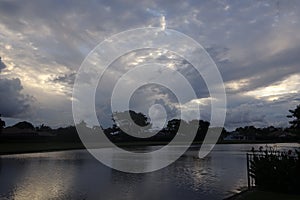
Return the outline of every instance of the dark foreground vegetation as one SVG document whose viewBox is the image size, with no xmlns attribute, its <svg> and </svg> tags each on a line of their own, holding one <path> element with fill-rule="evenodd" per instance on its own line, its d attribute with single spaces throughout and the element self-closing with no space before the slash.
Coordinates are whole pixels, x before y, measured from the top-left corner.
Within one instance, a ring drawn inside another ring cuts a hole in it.
<svg viewBox="0 0 300 200">
<path fill-rule="evenodd" d="M 255 187 L 260 190 L 265 191 L 277 192 L 293 194 L 300 194 L 300 150 L 278 151 L 270 146 L 270 149 L 264 149 L 262 148 L 258 151 L 252 150 L 250 163 L 250 176 L 254 179 L 255 183 Z"/>
<path fill-rule="evenodd" d="M 300 199 L 300 195 L 290 194 L 280 193 L 276 192 L 262 191 L 255 189 L 251 190 L 248 190 L 239 194 L 233 196 L 226 199 L 227 200 L 296 200 Z"/>
<path fill-rule="evenodd" d="M 7 128 L 5 123 L 0 117 L 0 154 L 54 150 L 77 149 L 84 148 L 77 131 L 78 129 L 82 129 L 88 134 L 92 133 L 99 134 L 103 134 L 112 142 L 120 146 L 145 145 L 164 145 L 169 143 L 175 136 L 186 137 L 192 130 L 196 130 L 196 135 L 194 138 L 194 144 L 201 144 L 206 135 L 210 131 L 218 130 L 222 132 L 218 142 L 221 143 L 264 143 L 287 142 L 299 142 L 300 138 L 299 129 L 300 131 L 300 105 L 294 110 L 290 110 L 291 115 L 289 115 L 291 126 L 287 128 L 280 128 L 271 126 L 264 128 L 257 128 L 253 126 L 240 127 L 230 133 L 223 127 L 211 127 L 209 122 L 201 120 L 193 120 L 188 122 L 178 119 L 173 119 L 167 122 L 167 125 L 154 136 L 144 138 L 134 137 L 125 132 L 133 132 L 144 136 L 153 133 L 152 125 L 144 114 L 133 111 L 129 111 L 114 113 L 113 125 L 107 128 L 103 128 L 98 126 L 91 127 L 83 121 L 75 126 L 62 127 L 54 129 L 48 126 L 43 124 L 35 128 L 31 123 L 24 121 L 8 127 Z M 123 116 L 130 116 L 133 122 L 140 126 L 135 126 Z M 119 127 L 121 122 L 122 129 Z"/>
<path fill-rule="evenodd" d="M 252 199 L 263 200 L 282 200 L 280 199 L 289 200 L 293 200 L 300 199 L 300 149 L 297 149 L 285 151 L 277 151 L 276 147 L 265 147 L 265 148 L 261 146 L 258 150 L 252 149 L 251 153 L 247 154 L 247 167 L 249 179 L 248 180 L 248 189 L 240 193 L 233 195 L 225 200 L 248 200 Z"/>
</svg>

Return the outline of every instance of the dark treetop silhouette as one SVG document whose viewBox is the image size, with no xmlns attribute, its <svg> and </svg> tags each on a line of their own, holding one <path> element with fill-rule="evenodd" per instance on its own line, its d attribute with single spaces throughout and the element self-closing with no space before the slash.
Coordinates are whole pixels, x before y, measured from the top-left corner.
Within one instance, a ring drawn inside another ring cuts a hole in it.
<svg viewBox="0 0 300 200">
<path fill-rule="evenodd" d="M 291 125 L 291 129 L 292 129 L 297 132 L 299 133 L 300 129 L 300 105 L 298 105 L 295 110 L 290 110 L 288 111 L 292 114 L 287 116 L 287 117 L 292 118 L 293 118 L 295 119 L 289 122 Z"/>
<path fill-rule="evenodd" d="M 2 130 L 5 126 L 6 124 L 4 123 L 6 122 L 1 119 L 1 113 L 0 115 L 0 135 L 2 131 Z M 1 58 L 0 57 L 0 59 L 1 59 Z"/>
<path fill-rule="evenodd" d="M 107 128 L 103 128 L 99 126 L 90 127 L 83 121 L 76 126 L 82 128 L 88 133 L 100 133 L 102 129 L 106 137 L 117 145 L 135 145 L 168 144 L 177 134 L 182 137 L 189 133 L 189 129 L 192 129 L 196 126 L 198 130 L 194 139 L 194 143 L 201 143 L 207 134 L 208 129 L 215 128 L 210 126 L 209 122 L 201 120 L 197 120 L 185 121 L 181 119 L 172 119 L 168 121 L 165 127 L 158 131 L 152 129 L 152 125 L 149 121 L 146 115 L 131 110 L 127 111 L 114 113 L 113 125 Z M 35 151 L 42 149 L 59 149 L 84 148 L 74 125 L 62 128 L 53 129 L 43 124 L 35 128 L 31 123 L 25 121 L 17 123 L 13 126 L 5 127 L 5 122 L 0 119 L 0 132 L 1 130 L 0 140 L 1 146 L 0 153 L 7 152 L 11 152 L 4 148 L 12 144 L 18 147 L 11 150 L 15 151 L 27 151 L 22 149 L 22 145 L 29 144 L 33 142 L 35 145 L 30 145 L 31 150 L 37 144 L 43 144 L 47 143 L 49 146 L 42 145 L 42 148 L 37 148 Z M 249 142 L 298 142 L 300 138 L 299 130 L 299 117 L 300 105 L 294 110 L 290 110 L 291 115 L 287 117 L 294 119 L 290 122 L 291 126 L 287 128 L 277 128 L 272 126 L 263 128 L 258 128 L 251 126 L 240 127 L 231 132 L 226 131 L 224 127 L 219 139 L 218 143 L 230 143 L 234 142 L 238 143 Z M 127 134 L 129 130 L 139 134 L 151 135 L 152 131 L 158 132 L 154 136 L 140 138 Z M 178 131 L 180 125 L 185 127 L 183 133 Z M 124 116 L 128 117 L 128 113 L 131 118 L 131 123 L 126 117 L 124 121 Z M 122 129 L 118 126 L 122 123 Z"/>
</svg>

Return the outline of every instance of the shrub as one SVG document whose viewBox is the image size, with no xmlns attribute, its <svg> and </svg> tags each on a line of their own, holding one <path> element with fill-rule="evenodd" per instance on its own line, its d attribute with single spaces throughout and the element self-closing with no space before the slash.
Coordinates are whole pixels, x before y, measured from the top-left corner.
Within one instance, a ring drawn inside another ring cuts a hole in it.
<svg viewBox="0 0 300 200">
<path fill-rule="evenodd" d="M 281 152 L 272 150 L 272 149 L 269 150 L 267 149 L 263 151 L 261 148 L 258 152 L 253 151 L 252 158 L 250 161 L 250 176 L 255 179 L 255 184 L 257 188 L 262 190 L 282 192 L 289 193 L 300 193 L 300 163 L 299 159 L 300 155 L 300 152 L 296 150 L 294 151 L 290 150 Z"/>
</svg>

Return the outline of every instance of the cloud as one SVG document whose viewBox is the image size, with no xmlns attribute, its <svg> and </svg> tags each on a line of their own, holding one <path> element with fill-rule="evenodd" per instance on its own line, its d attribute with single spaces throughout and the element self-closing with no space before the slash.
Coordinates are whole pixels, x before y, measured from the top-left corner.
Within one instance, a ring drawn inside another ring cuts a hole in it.
<svg viewBox="0 0 300 200">
<path fill-rule="evenodd" d="M 6 69 L 6 66 L 1 59 L 1 56 L 0 59 L 0 74 L 2 69 L 3 70 L 5 67 Z"/>
<path fill-rule="evenodd" d="M 245 123 L 254 123 L 258 126 L 273 124 L 286 124 L 287 120 L 284 113 L 299 103 L 299 91 L 291 92 L 292 85 L 299 85 L 297 78 L 289 78 L 293 75 L 299 77 L 299 64 L 300 40 L 299 33 L 300 2 L 290 1 L 278 6 L 276 2 L 268 1 L 247 2 L 201 1 L 187 1 L 183 2 L 147 0 L 122 2 L 118 1 L 61 1 L 28 1 L 26 4 L 14 1 L 0 1 L 0 55 L 5 55 L 5 65 L 0 59 L 1 85 L 1 100 L 10 105 L 1 106 L 0 112 L 5 111 L 10 117 L 26 111 L 30 103 L 37 109 L 34 115 L 27 116 L 52 124 L 68 124 L 72 122 L 71 99 L 71 93 L 76 71 L 88 53 L 100 42 L 114 34 L 133 28 L 155 26 L 174 29 L 186 34 L 202 44 L 218 65 L 227 89 L 228 105 L 228 115 L 227 126 L 232 127 L 241 125 Z M 204 81 L 196 72 L 191 65 L 181 58 L 160 50 L 146 51 L 132 52 L 120 58 L 110 66 L 103 79 L 96 95 L 96 107 L 98 116 L 106 125 L 110 120 L 110 96 L 115 83 L 126 71 L 145 63 L 158 62 L 171 69 L 176 70 L 185 76 L 193 87 L 200 102 L 210 98 Z M 142 110 L 143 106 L 152 103 L 159 103 L 167 106 L 167 111 L 171 116 L 178 111 L 173 103 L 177 100 L 161 87 L 150 87 L 136 93 L 132 101 L 132 107 Z M 273 96 L 269 93 L 274 88 L 280 90 L 282 95 Z M 202 113 L 209 117 L 209 106 L 204 106 Z M 35 97 L 36 101 L 31 103 L 25 93 Z M 194 106 L 187 101 L 186 105 L 193 112 Z M 57 121 L 62 112 L 64 116 L 61 121 Z M 174 85 L 180 87 L 179 83 L 173 82 Z"/>
<path fill-rule="evenodd" d="M 70 74 L 59 75 L 56 77 L 49 80 L 52 81 L 56 83 L 60 83 L 65 84 L 71 87 L 73 86 L 76 76 L 76 73 L 68 73 Z"/>
<path fill-rule="evenodd" d="M 11 79 L 3 78 L 0 77 L 0 114 L 4 116 L 5 117 L 16 117 L 24 115 L 24 113 L 28 111 L 32 97 L 22 94 L 23 87 L 21 83 L 20 79 L 16 78 Z M 1 74 L 1 69 L 7 68 L 6 67 L 0 56 L 0 76 Z"/>
<path fill-rule="evenodd" d="M 229 124 L 232 126 L 237 126 L 252 125 L 260 127 L 266 124 L 266 114 L 263 112 L 257 112 L 256 110 L 264 108 L 262 104 L 252 103 L 246 103 L 238 106 L 232 109 L 228 110 L 227 115 L 227 124 Z"/>
<path fill-rule="evenodd" d="M 23 88 L 20 79 L 15 78 L 17 79 L 0 79 L 0 97 L 1 95 L 0 102 L 0 113 L 5 117 L 16 117 L 24 115 L 24 112 L 28 111 L 30 104 L 31 99 L 30 97 L 23 94 L 21 92 Z"/>
<path fill-rule="evenodd" d="M 299 56 L 300 48 L 300 44 L 298 47 L 290 48 L 285 49 L 279 52 L 274 55 L 268 56 L 260 60 L 256 60 L 252 59 L 249 64 L 242 66 L 242 67 L 231 62 L 222 65 L 227 67 L 227 69 L 222 71 L 223 78 L 227 81 L 247 79 L 248 83 L 244 87 L 240 87 L 239 91 L 246 91 L 253 90 L 257 88 L 265 86 L 282 80 L 293 74 L 299 73 L 299 66 L 300 60 Z"/>
</svg>

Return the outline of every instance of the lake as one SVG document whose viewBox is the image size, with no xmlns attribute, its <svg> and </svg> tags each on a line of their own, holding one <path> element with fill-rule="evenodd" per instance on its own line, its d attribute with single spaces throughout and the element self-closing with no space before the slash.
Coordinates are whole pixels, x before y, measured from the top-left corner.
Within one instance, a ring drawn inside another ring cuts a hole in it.
<svg viewBox="0 0 300 200">
<path fill-rule="evenodd" d="M 58 152 L 24 154 L 0 156 L 0 199 L 29 200 L 42 200 L 46 199 L 61 200 L 69 199 L 88 200 L 117 200 L 122 199 L 126 200 L 161 199 L 167 200 L 182 199 L 222 199 L 229 196 L 247 186 L 246 165 L 246 152 L 253 147 L 266 146 L 263 144 L 221 144 L 216 146 L 208 156 L 203 159 L 198 158 L 198 147 L 194 146 L 190 149 L 179 159 L 174 163 L 158 171 L 142 174 L 131 174 L 117 171 L 109 168 L 102 164 L 93 157 L 85 150 L 64 151 Z M 279 150 L 300 147 L 300 144 L 289 143 L 287 144 L 276 144 Z M 133 148 L 133 150 L 144 151 L 149 151 L 158 147 L 145 147 Z"/>
</svg>

